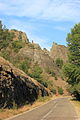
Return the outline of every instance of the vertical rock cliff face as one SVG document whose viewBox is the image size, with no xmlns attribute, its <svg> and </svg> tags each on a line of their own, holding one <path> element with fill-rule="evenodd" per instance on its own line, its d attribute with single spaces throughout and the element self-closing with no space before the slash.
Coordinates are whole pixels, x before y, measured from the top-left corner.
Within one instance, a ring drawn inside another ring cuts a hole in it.
<svg viewBox="0 0 80 120">
<path fill-rule="evenodd" d="M 31 103 L 32 104 L 38 97 L 39 96 L 45 96 L 49 95 L 49 91 L 39 83 L 30 77 L 28 76 L 22 71 L 16 68 L 10 63 L 1 57 L 0 58 L 0 108 L 6 108 L 6 107 L 10 108 L 14 106 L 15 104 L 18 108 L 19 107 L 27 103 Z"/>
<path fill-rule="evenodd" d="M 60 58 L 65 62 L 69 61 L 68 60 L 68 56 L 67 54 L 68 52 L 67 47 L 66 47 L 63 45 L 58 45 L 57 43 L 53 43 L 52 47 L 50 51 L 50 56 L 54 61 L 58 58 Z"/>
<path fill-rule="evenodd" d="M 33 43 L 31 44 L 29 46 L 29 44 L 24 47 L 25 48 L 20 49 L 19 53 L 16 55 L 22 57 L 23 58 L 27 57 L 31 59 L 32 60 L 32 64 L 33 63 L 39 62 L 38 63 L 42 68 L 43 70 L 47 68 L 47 67 L 53 69 L 54 63 L 53 64 L 53 60 L 49 55 L 49 51 L 45 50 L 42 50 L 38 44 Z"/>
</svg>

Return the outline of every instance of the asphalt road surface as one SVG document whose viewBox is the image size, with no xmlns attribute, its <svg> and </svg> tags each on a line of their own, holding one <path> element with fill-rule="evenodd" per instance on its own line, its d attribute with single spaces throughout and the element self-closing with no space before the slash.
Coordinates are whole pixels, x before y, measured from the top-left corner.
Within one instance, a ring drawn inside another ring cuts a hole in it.
<svg viewBox="0 0 80 120">
<path fill-rule="evenodd" d="M 34 109 L 24 113 L 20 115 L 14 117 L 8 120 L 80 120 L 77 116 L 76 111 L 75 113 L 75 108 L 73 106 L 69 101 L 68 98 L 60 98 L 53 100 L 49 102 L 48 103 Z"/>
</svg>

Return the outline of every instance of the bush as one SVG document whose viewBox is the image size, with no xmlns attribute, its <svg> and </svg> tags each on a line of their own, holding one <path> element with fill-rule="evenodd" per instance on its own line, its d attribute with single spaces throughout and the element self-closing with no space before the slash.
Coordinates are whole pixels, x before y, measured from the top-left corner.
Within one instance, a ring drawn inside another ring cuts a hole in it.
<svg viewBox="0 0 80 120">
<path fill-rule="evenodd" d="M 15 52 L 18 52 L 20 48 L 21 49 L 23 46 L 23 45 L 22 41 L 16 41 L 18 40 L 12 42 L 12 47 L 13 47 Z"/>
<path fill-rule="evenodd" d="M 52 88 L 51 92 L 54 94 L 56 94 L 56 89 L 54 88 Z"/>
<path fill-rule="evenodd" d="M 7 60 L 11 61 L 10 60 L 10 55 L 9 51 L 6 50 L 6 52 L 4 49 L 0 55 Z"/>
<path fill-rule="evenodd" d="M 31 68 L 31 70 L 28 74 L 33 78 L 46 87 L 48 87 L 51 83 L 51 81 L 46 79 L 47 78 L 44 78 L 42 74 L 43 72 L 43 71 L 39 65 L 37 64 L 39 63 L 34 63 L 36 64 L 32 67 L 34 68 Z"/>
<path fill-rule="evenodd" d="M 7 48 L 13 39 L 14 35 L 14 34 L 9 32 L 9 30 L 4 26 L 6 25 L 2 25 L 2 21 L 0 21 L 0 50 L 4 48 Z"/>
<path fill-rule="evenodd" d="M 61 96 L 63 94 L 63 90 L 60 86 L 58 89 L 58 92 Z"/>
<path fill-rule="evenodd" d="M 48 81 L 47 80 L 43 80 L 43 78 L 39 79 L 36 80 L 41 83 L 43 86 L 47 88 L 48 86 Z"/>
<path fill-rule="evenodd" d="M 69 63 L 63 66 L 63 70 L 65 75 L 68 79 L 67 78 L 67 82 L 73 86 L 75 84 L 79 83 L 80 79 L 80 68 L 79 68 L 76 66 L 72 64 Z"/>
<path fill-rule="evenodd" d="M 31 73 L 29 73 L 30 76 L 38 80 L 40 78 L 41 80 L 41 73 L 43 72 L 41 68 L 42 67 L 39 67 L 38 63 L 35 63 L 35 64 L 32 69 Z"/>
<path fill-rule="evenodd" d="M 56 65 L 60 68 L 62 68 L 63 64 L 63 60 L 59 58 L 57 58 L 56 61 Z"/>
<path fill-rule="evenodd" d="M 47 69 L 46 67 L 46 72 L 52 76 L 55 77 L 55 72 L 48 67 Z"/>
<path fill-rule="evenodd" d="M 28 59 L 24 60 L 24 61 L 20 63 L 19 68 L 25 72 L 26 73 L 28 73 L 28 70 L 30 66 L 31 61 L 29 60 L 31 59 Z"/>
</svg>

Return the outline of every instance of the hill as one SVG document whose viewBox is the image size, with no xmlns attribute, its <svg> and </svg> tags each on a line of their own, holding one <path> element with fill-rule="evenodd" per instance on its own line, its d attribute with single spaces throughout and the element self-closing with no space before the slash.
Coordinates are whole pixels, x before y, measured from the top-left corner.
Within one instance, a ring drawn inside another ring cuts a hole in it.
<svg viewBox="0 0 80 120">
<path fill-rule="evenodd" d="M 11 108 L 15 105 L 17 107 L 21 107 L 22 105 L 30 103 L 31 105 L 38 97 L 39 96 L 47 96 L 49 95 L 49 91 L 42 85 L 38 82 L 32 78 L 30 77 L 22 71 L 13 66 L 13 65 L 1 57 L 0 58 L 0 108 L 7 108 L 5 107 Z"/>
<path fill-rule="evenodd" d="M 35 41 L 30 42 L 27 36 L 24 32 L 12 29 L 13 30 L 9 30 L 7 29 L 1 28 L 0 33 L 1 31 L 0 38 L 1 36 L 0 45 L 0 56 L 1 56 L 7 60 L 11 63 L 17 68 L 21 70 L 26 74 L 32 78 L 33 78 L 41 84 L 47 88 L 51 90 L 50 91 L 54 92 L 56 90 L 57 92 L 59 87 L 66 91 L 66 85 L 67 85 L 65 81 L 62 81 L 65 79 L 61 68 L 63 64 L 67 62 L 68 61 L 67 56 L 67 47 L 63 46 L 64 45 L 59 45 L 55 43 L 53 45 L 50 51 L 44 48 L 45 49 L 41 49 L 41 47 L 37 44 L 33 42 Z M 57 61 L 56 63 L 57 59 L 59 59 L 58 62 Z"/>
<path fill-rule="evenodd" d="M 68 52 L 67 47 L 63 45 L 58 45 L 58 44 L 53 42 L 52 48 L 51 48 L 50 52 L 50 56 L 54 61 L 58 58 L 62 59 L 65 63 L 68 61 L 68 54 L 67 56 Z"/>
</svg>

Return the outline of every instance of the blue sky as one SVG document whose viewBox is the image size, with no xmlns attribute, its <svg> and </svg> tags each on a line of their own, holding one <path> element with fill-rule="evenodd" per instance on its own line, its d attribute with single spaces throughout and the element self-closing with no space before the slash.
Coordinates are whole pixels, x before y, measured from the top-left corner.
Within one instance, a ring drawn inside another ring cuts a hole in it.
<svg viewBox="0 0 80 120">
<path fill-rule="evenodd" d="M 11 28 L 21 30 L 25 32 L 26 32 L 27 35 L 30 40 L 30 41 L 35 40 L 33 41 L 40 44 L 42 48 L 45 48 L 50 49 L 50 46 L 51 48 L 53 42 L 55 42 L 59 44 L 66 45 L 66 38 L 67 34 L 74 25 L 75 24 L 79 22 L 80 22 L 80 0 L 44 0 L 0 0 L 0 18 L 7 27 L 11 29 L 13 29 Z"/>
</svg>

